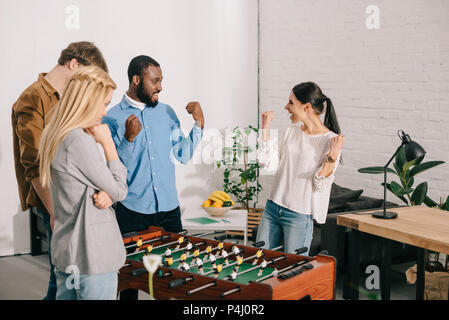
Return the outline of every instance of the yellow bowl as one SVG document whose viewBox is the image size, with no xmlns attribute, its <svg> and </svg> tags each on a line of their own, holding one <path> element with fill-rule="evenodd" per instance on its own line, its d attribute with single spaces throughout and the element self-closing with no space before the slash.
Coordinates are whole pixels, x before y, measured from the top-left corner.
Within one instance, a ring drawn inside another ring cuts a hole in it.
<svg viewBox="0 0 449 320">
<path fill-rule="evenodd" d="M 206 212 L 212 216 L 214 216 L 219 217 L 217 216 L 222 216 L 228 212 L 232 207 L 217 208 L 211 207 L 202 207 Z"/>
</svg>

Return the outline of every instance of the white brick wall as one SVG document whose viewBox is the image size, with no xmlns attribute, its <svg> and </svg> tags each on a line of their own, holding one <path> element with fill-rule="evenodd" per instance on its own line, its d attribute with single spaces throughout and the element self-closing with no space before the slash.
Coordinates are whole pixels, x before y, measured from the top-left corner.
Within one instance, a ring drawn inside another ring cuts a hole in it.
<svg viewBox="0 0 449 320">
<path fill-rule="evenodd" d="M 415 178 L 415 185 L 424 180 L 429 181 L 429 195 L 436 201 L 449 193 L 449 0 L 410 0 L 406 1 L 392 0 L 351 1 L 347 0 L 260 0 L 259 10 L 260 18 L 260 113 L 272 109 L 276 110 L 273 128 L 286 127 L 290 122 L 287 112 L 282 109 L 286 103 L 291 89 L 295 84 L 305 81 L 315 81 L 334 102 L 342 131 L 347 137 L 343 155 L 345 164 L 337 170 L 336 183 L 351 188 L 364 190 L 364 195 L 382 198 L 381 175 L 368 175 L 357 173 L 358 168 L 385 164 L 392 155 L 400 143 L 396 130 L 402 129 L 427 150 L 426 160 L 444 160 L 445 164 L 422 173 Z M 368 5 L 376 5 L 380 10 L 380 30 L 368 30 L 365 26 L 366 15 L 365 10 Z M 263 205 L 271 189 L 272 177 L 261 177 L 265 189 L 259 198 L 259 203 Z M 388 201 L 401 202 L 389 192 Z M 389 175 L 390 182 L 394 176 Z"/>
</svg>

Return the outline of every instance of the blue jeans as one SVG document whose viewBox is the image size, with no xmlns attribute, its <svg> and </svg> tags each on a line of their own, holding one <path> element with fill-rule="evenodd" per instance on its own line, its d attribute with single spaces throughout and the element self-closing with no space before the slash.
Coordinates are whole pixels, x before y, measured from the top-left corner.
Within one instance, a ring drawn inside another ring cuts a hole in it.
<svg viewBox="0 0 449 320">
<path fill-rule="evenodd" d="M 50 275 L 49 284 L 46 295 L 43 300 L 56 300 L 56 292 L 57 288 L 56 283 L 56 278 L 54 269 L 55 269 L 51 259 L 51 248 L 52 232 L 50 222 L 50 216 L 45 212 L 38 208 L 34 207 L 30 209 L 30 214 L 35 214 L 43 219 L 44 225 L 46 229 L 47 234 L 48 254 L 50 266 Z"/>
<path fill-rule="evenodd" d="M 57 293 L 56 300 L 116 300 L 117 298 L 118 277 L 117 272 L 90 275 L 75 273 L 67 273 L 57 270 L 56 269 L 57 289 Z"/>
<path fill-rule="evenodd" d="M 312 215 L 301 214 L 280 206 L 271 200 L 267 200 L 266 206 L 259 225 L 257 235 L 257 241 L 265 241 L 264 249 L 271 249 L 277 247 L 283 244 L 284 247 L 283 251 L 289 253 L 295 253 L 295 250 L 306 246 L 309 249 L 302 255 L 308 255 L 313 235 L 313 219 Z"/>
</svg>

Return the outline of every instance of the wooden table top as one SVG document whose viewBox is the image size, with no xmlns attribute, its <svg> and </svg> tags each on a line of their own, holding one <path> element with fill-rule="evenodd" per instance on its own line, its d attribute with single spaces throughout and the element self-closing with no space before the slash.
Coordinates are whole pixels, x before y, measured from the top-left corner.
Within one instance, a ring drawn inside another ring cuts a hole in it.
<svg viewBox="0 0 449 320">
<path fill-rule="evenodd" d="M 395 219 L 380 219 L 372 217 L 371 213 L 383 210 L 379 209 L 357 213 L 357 212 L 339 215 L 337 218 L 337 225 L 348 227 L 363 232 L 400 242 L 427 249 L 442 253 L 449 254 L 449 211 L 423 206 L 390 208 L 386 210 L 396 212 L 399 216 Z"/>
</svg>

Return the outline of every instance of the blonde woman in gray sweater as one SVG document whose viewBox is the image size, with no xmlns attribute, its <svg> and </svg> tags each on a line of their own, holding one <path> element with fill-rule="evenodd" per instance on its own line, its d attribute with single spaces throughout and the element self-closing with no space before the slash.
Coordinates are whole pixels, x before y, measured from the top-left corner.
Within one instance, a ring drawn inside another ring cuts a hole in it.
<svg viewBox="0 0 449 320">
<path fill-rule="evenodd" d="M 319 223 L 324 223 L 326 219 L 331 187 L 336 169 L 340 159 L 341 151 L 345 138 L 341 133 L 332 101 L 322 93 L 321 89 L 313 82 L 305 82 L 297 85 L 291 91 L 288 102 L 284 109 L 289 112 L 292 124 L 285 131 L 278 143 L 274 137 L 269 137 L 269 128 L 274 116 L 274 111 L 265 112 L 262 116 L 262 135 L 259 140 L 258 160 L 262 167 L 269 168 L 276 167 L 276 173 L 271 194 L 267 201 L 257 233 L 257 241 L 265 241 L 265 248 L 270 249 L 283 244 L 285 252 L 293 253 L 298 248 L 307 247 L 306 256 L 309 251 L 313 233 L 313 219 Z M 324 112 L 324 122 L 320 117 Z"/>
<path fill-rule="evenodd" d="M 123 242 L 113 210 L 110 208 L 111 202 L 123 200 L 127 196 L 126 169 L 120 161 L 108 127 L 100 121 L 106 113 L 106 107 L 110 102 L 116 85 L 106 72 L 95 66 L 82 67 L 71 79 L 64 92 L 59 103 L 55 108 L 55 113 L 43 133 L 39 150 L 41 179 L 43 184 L 50 187 L 54 210 L 54 224 L 51 256 L 56 269 L 57 287 L 57 299 L 77 300 L 82 299 L 116 299 L 117 289 L 117 273 L 127 259 Z M 105 163 L 97 144 L 101 144 L 106 159 Z"/>
</svg>

